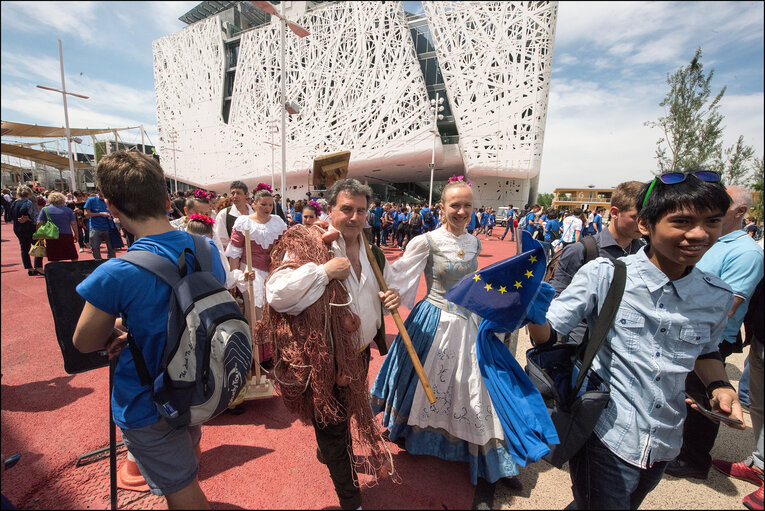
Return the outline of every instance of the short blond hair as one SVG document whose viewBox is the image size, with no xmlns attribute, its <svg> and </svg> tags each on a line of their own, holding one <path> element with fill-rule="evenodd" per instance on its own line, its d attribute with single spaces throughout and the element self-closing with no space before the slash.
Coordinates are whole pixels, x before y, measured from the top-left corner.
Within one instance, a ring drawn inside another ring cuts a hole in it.
<svg viewBox="0 0 765 511">
<path fill-rule="evenodd" d="M 17 197 L 29 198 L 33 196 L 33 193 L 30 187 L 25 185 L 21 185 L 17 187 L 16 194 Z"/>
<path fill-rule="evenodd" d="M 48 199 L 49 202 L 54 205 L 65 205 L 66 201 L 66 198 L 63 193 L 55 191 L 49 194 Z"/>
</svg>

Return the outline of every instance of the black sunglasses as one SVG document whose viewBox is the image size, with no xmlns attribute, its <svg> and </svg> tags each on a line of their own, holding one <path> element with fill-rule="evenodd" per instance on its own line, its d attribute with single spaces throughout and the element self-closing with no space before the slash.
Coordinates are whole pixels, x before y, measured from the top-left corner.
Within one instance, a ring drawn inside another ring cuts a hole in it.
<svg viewBox="0 0 765 511">
<path fill-rule="evenodd" d="M 676 184 L 684 181 L 690 173 L 691 174 L 704 181 L 711 182 L 720 182 L 721 178 L 720 173 L 714 171 L 700 170 L 687 173 L 681 172 L 674 172 L 662 174 L 654 178 L 645 196 L 642 206 L 644 208 L 648 198 L 658 179 L 665 184 Z"/>
</svg>

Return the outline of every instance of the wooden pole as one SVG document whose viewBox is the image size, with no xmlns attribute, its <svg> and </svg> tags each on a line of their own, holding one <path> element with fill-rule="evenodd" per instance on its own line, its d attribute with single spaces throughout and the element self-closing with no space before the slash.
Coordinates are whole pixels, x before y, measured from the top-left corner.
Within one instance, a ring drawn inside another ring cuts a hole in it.
<svg viewBox="0 0 765 511">
<path fill-rule="evenodd" d="M 255 314 L 253 300 L 254 290 L 253 280 L 247 280 L 247 287 L 249 295 L 248 304 L 248 313 L 250 321 L 250 329 L 254 325 L 255 319 Z M 249 229 L 244 229 L 245 239 L 247 271 L 252 272 L 253 271 Z M 259 355 L 259 346 L 255 343 L 253 338 L 253 354 L 255 358 L 256 385 L 261 385 L 261 371 Z"/>
<path fill-rule="evenodd" d="M 416 352 L 402 320 L 396 308 L 391 311 L 392 315 L 408 353 L 421 384 L 425 392 L 429 402 L 432 404 L 436 402 L 436 398 Z M 388 288 L 380 269 L 365 235 L 362 230 L 362 237 L 369 262 L 372 268 L 380 288 L 383 292 L 387 292 Z"/>
</svg>

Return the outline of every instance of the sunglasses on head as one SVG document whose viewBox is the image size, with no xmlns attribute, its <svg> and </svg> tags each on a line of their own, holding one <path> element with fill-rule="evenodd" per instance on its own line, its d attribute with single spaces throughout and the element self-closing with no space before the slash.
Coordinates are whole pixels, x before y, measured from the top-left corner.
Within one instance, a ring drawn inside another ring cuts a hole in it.
<svg viewBox="0 0 765 511">
<path fill-rule="evenodd" d="M 662 174 L 654 178 L 645 196 L 642 207 L 645 207 L 646 202 L 658 179 L 665 184 L 675 184 L 683 182 L 690 173 L 702 181 L 713 182 L 721 182 L 721 177 L 719 173 L 714 171 L 700 170 L 687 173 L 681 172 L 674 172 Z"/>
</svg>

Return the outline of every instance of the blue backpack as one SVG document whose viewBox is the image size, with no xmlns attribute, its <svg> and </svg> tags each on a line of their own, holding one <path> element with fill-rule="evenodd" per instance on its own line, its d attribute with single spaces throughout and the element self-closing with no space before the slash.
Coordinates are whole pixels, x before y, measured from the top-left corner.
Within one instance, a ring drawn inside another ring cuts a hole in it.
<svg viewBox="0 0 765 511">
<path fill-rule="evenodd" d="M 120 258 L 146 270 L 171 287 L 166 344 L 158 375 L 150 375 L 143 357 L 132 336 L 128 334 L 128 345 L 133 356 L 141 384 L 150 386 L 152 399 L 161 415 L 173 426 L 181 427 L 201 424 L 222 412 L 231 404 L 245 385 L 252 358 L 251 332 L 247 322 L 235 300 L 213 274 L 213 250 L 206 238 L 193 234 L 194 252 L 187 248 L 179 255 L 177 266 L 158 254 L 146 251 L 129 251 Z M 191 273 L 187 267 L 186 253 L 194 255 L 194 267 Z"/>
</svg>

